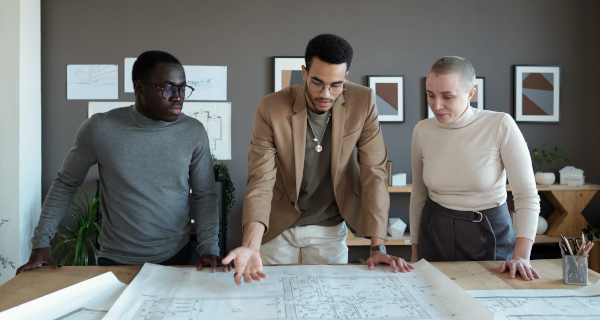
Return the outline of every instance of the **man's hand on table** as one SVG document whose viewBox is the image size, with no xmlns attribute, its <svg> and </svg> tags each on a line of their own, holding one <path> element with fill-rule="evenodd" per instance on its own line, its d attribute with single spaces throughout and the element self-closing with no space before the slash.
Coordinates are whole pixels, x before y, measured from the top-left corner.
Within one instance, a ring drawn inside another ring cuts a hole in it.
<svg viewBox="0 0 600 320">
<path fill-rule="evenodd" d="M 43 263 L 47 264 L 54 269 L 61 268 L 55 261 L 52 256 L 52 248 L 48 247 L 43 248 L 33 249 L 28 262 L 24 265 L 18 268 L 16 274 L 17 275 L 24 271 L 36 268 L 39 264 Z"/>
<path fill-rule="evenodd" d="M 503 262 L 500 268 L 499 272 L 502 273 L 509 271 L 510 279 L 515 279 L 517 270 L 521 276 L 525 281 L 534 280 L 535 278 L 539 279 L 540 277 L 538 273 L 533 268 L 530 263 L 530 260 L 528 259 L 517 257 L 513 257 L 513 259 Z"/>
<path fill-rule="evenodd" d="M 245 283 L 253 284 L 254 280 L 261 282 L 263 278 L 266 279 L 267 275 L 262 272 L 262 261 L 259 251 L 249 247 L 241 246 L 231 251 L 223 260 L 223 264 L 234 263 L 235 269 L 234 281 L 237 286 L 241 286 L 241 278 L 243 274 Z"/>
<path fill-rule="evenodd" d="M 394 273 L 398 273 L 398 269 L 404 273 L 409 272 L 415 268 L 408 264 L 404 259 L 390 255 L 381 251 L 374 251 L 370 253 L 370 256 L 367 262 L 369 270 L 373 270 L 375 265 L 378 265 L 382 263 L 385 263 L 390 265 Z"/>
<path fill-rule="evenodd" d="M 205 267 L 211 267 L 213 273 L 215 273 L 217 267 L 223 267 L 224 272 L 232 271 L 233 267 L 233 262 L 226 264 L 222 263 L 223 258 L 216 255 L 208 254 L 204 254 L 198 258 L 196 266 L 198 271 L 201 271 Z"/>
</svg>

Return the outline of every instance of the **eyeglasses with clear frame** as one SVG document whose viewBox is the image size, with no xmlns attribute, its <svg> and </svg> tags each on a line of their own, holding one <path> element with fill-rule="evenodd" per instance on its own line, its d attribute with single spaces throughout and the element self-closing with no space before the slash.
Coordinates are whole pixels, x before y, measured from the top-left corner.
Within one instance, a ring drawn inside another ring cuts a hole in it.
<svg viewBox="0 0 600 320">
<path fill-rule="evenodd" d="M 136 82 L 146 83 L 155 87 L 158 89 L 162 90 L 162 95 L 164 99 L 170 99 L 174 96 L 177 91 L 179 91 L 179 95 L 182 99 L 186 99 L 189 98 L 195 89 L 192 87 L 187 85 L 179 86 L 169 85 L 165 87 L 161 87 L 154 84 L 150 82 L 142 80 L 137 80 Z M 189 93 L 188 91 L 189 88 Z"/>
<path fill-rule="evenodd" d="M 326 88 L 330 89 L 329 90 L 330 94 L 334 95 L 338 95 L 342 93 L 346 89 L 343 85 L 344 83 L 340 84 L 342 85 L 337 85 L 325 86 L 321 83 L 307 82 L 310 90 L 315 93 L 320 93 Z"/>
</svg>

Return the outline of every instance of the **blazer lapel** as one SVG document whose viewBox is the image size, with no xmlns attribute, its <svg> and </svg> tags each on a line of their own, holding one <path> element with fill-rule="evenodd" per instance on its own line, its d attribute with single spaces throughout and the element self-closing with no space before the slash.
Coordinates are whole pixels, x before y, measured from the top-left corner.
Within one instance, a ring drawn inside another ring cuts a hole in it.
<svg viewBox="0 0 600 320">
<path fill-rule="evenodd" d="M 345 115 L 346 109 L 343 105 L 345 100 L 342 94 L 338 100 L 334 105 L 332 109 L 332 148 L 331 167 L 333 186 L 335 186 L 338 164 L 340 156 L 341 151 L 345 120 Z"/>
<path fill-rule="evenodd" d="M 307 124 L 307 110 L 305 94 L 305 83 L 298 90 L 293 110 L 296 114 L 292 116 L 292 129 L 294 150 L 295 172 L 295 194 L 289 196 L 297 202 L 302 179 L 305 153 L 305 148 Z"/>
</svg>

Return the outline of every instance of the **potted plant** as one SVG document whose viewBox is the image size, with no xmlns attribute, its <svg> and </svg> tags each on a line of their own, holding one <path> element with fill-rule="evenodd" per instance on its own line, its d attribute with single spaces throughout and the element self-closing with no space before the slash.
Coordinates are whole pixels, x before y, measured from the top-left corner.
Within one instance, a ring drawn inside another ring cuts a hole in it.
<svg viewBox="0 0 600 320">
<path fill-rule="evenodd" d="M 561 160 L 568 163 L 568 159 L 564 155 L 564 151 L 558 147 L 560 145 L 556 144 L 553 149 L 548 152 L 543 148 L 540 153 L 537 148 L 533 148 L 532 152 L 535 162 L 541 165 L 542 172 L 536 172 L 535 174 L 536 184 L 547 185 L 555 183 L 556 178 L 555 174 L 551 171 L 547 171 L 547 168 L 550 163 L 555 164 L 557 159 Z M 542 146 L 546 147 L 547 143 Z"/>
<path fill-rule="evenodd" d="M 5 257 L 0 254 L 0 262 L 2 265 L 3 269 L 6 269 L 8 265 L 9 266 L 11 266 L 14 270 L 15 268 L 14 262 L 10 261 Z M 0 226 L 1 226 L 5 223 L 9 221 L 7 220 L 3 219 L 1 220 L 0 221 Z M 1 272 L 0 274 L 1 276 Z"/>
<path fill-rule="evenodd" d="M 88 249 L 91 247 L 96 265 L 98 264 L 98 254 L 99 246 L 97 239 L 101 232 L 101 215 L 99 212 L 99 181 L 97 181 L 97 190 L 91 202 L 83 189 L 79 188 L 85 197 L 85 203 L 78 195 L 80 206 L 74 201 L 71 206 L 70 211 L 73 220 L 75 220 L 75 229 L 71 230 L 67 225 L 60 224 L 57 229 L 57 233 L 59 242 L 53 251 L 53 255 L 59 265 L 87 266 L 89 263 Z M 61 232 L 61 228 L 65 230 L 66 234 Z M 95 242 L 92 242 L 92 238 L 95 238 Z"/>
<path fill-rule="evenodd" d="M 224 197 L 226 218 L 224 222 L 223 234 L 226 235 L 227 227 L 229 220 L 229 215 L 235 201 L 235 189 L 230 177 L 227 166 L 223 163 L 218 161 L 218 159 L 212 154 L 212 160 L 215 176 L 215 178 L 219 178 L 222 179 L 226 189 Z"/>
</svg>

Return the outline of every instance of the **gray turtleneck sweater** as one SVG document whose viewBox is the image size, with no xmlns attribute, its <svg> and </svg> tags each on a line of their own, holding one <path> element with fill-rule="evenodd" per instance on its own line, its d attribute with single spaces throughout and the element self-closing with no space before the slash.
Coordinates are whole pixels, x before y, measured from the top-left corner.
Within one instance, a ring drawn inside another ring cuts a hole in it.
<svg viewBox="0 0 600 320">
<path fill-rule="evenodd" d="M 78 131 L 75 140 L 54 180 L 43 205 L 41 216 L 32 238 L 33 248 L 48 247 L 58 225 L 66 213 L 79 187 L 83 182 L 90 167 L 98 162 L 100 178 L 100 211 L 103 216 L 102 231 L 99 240 L 101 247 L 99 256 L 127 264 L 159 263 L 173 256 L 188 242 L 191 227 L 190 218 L 194 219 L 198 241 L 197 254 L 219 254 L 218 237 L 219 218 L 217 200 L 211 156 L 207 134 L 201 122 L 181 114 L 175 122 L 154 121 L 140 114 L 134 105 L 95 115 L 83 122 Z"/>
</svg>

